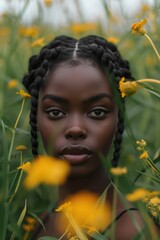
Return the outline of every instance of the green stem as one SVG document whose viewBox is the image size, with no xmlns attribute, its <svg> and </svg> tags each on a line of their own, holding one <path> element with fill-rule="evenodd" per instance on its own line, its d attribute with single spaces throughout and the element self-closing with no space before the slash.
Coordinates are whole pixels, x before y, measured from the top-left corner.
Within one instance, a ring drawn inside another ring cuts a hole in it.
<svg viewBox="0 0 160 240">
<path fill-rule="evenodd" d="M 114 221 L 115 217 L 116 219 L 117 209 L 117 200 L 118 194 L 117 190 L 118 186 L 118 179 L 116 176 L 115 180 L 115 184 L 116 188 L 114 187 L 113 202 L 113 206 L 112 217 L 112 221 Z M 116 238 L 116 234 L 115 236 L 116 230 L 116 223 L 114 223 L 113 225 L 112 223 L 111 232 L 111 236 L 112 240 L 115 240 Z"/>
<path fill-rule="evenodd" d="M 87 236 L 84 234 L 76 222 L 71 214 L 72 213 L 69 213 L 65 212 L 65 214 L 68 220 L 72 226 L 75 231 L 77 235 L 80 239 L 81 240 L 88 240 Z"/>
<path fill-rule="evenodd" d="M 9 205 L 11 203 L 19 188 L 21 182 L 23 171 L 24 170 L 20 170 L 20 175 L 18 179 L 18 181 L 16 185 L 15 189 L 12 196 L 11 197 L 9 201 Z M 22 165 L 22 152 L 21 150 L 20 157 L 20 162 Z"/>
<path fill-rule="evenodd" d="M 7 161 L 5 161 L 4 168 L 4 175 L 6 176 L 4 189 L 4 193 L 3 197 L 4 203 L 8 204 L 7 202 L 9 190 L 9 176 L 10 166 L 11 156 L 13 148 L 15 137 L 16 132 L 16 128 L 18 124 L 20 118 L 24 107 L 25 99 L 25 97 L 22 102 L 22 103 L 19 114 L 16 120 L 14 127 L 12 131 L 12 135 L 9 151 L 7 159 Z M 5 240 L 6 230 L 7 232 L 8 216 L 7 211 L 9 211 L 9 208 L 8 210 L 4 209 L 4 214 L 3 212 L 4 218 L 4 220 L 2 225 L 4 226 L 2 231 L 4 232 L 3 235 L 5 237 L 1 239 L 4 240 Z"/>
<path fill-rule="evenodd" d="M 156 57 L 157 55 L 159 62 L 160 60 L 160 56 L 153 42 L 149 36 L 147 36 L 149 35 L 145 33 L 144 36 L 147 38 L 151 45 L 156 54 Z"/>
<path fill-rule="evenodd" d="M 144 83 L 142 82 L 147 83 L 145 82 L 153 83 L 160 84 L 160 80 L 154 79 L 142 79 L 135 81 L 138 83 Z"/>
<path fill-rule="evenodd" d="M 14 128 L 15 129 L 16 129 L 20 118 L 22 114 L 25 102 L 25 98 L 23 98 L 23 99 L 20 111 L 15 123 Z"/>
<path fill-rule="evenodd" d="M 154 165 L 149 157 L 146 159 L 146 160 L 149 166 L 160 176 L 160 172 L 158 168 L 157 168 L 155 164 Z"/>
</svg>

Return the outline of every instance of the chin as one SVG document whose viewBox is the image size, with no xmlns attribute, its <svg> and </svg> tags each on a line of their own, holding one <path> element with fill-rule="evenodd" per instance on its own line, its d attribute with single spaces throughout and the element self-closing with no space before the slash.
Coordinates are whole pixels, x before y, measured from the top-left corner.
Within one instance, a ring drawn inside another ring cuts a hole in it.
<svg viewBox="0 0 160 240">
<path fill-rule="evenodd" d="M 85 167 L 81 166 L 71 166 L 70 173 L 68 179 L 76 178 L 75 179 L 81 178 L 85 177 L 83 178 L 89 177 L 94 174 L 96 177 L 97 168 L 86 168 L 86 165 Z"/>
</svg>

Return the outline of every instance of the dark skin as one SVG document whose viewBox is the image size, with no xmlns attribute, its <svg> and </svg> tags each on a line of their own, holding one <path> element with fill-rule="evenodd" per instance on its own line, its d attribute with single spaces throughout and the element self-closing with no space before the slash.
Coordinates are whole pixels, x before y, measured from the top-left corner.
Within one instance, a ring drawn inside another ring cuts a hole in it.
<svg viewBox="0 0 160 240">
<path fill-rule="evenodd" d="M 110 149 L 116 131 L 118 118 L 117 115 L 118 110 L 110 84 L 102 70 L 88 62 L 82 63 L 76 66 L 72 66 L 68 64 L 63 63 L 57 68 L 53 72 L 49 73 L 47 80 L 40 90 L 38 109 L 38 126 L 47 154 L 67 160 L 71 168 L 70 175 L 64 185 L 60 186 L 59 191 L 59 202 L 63 201 L 69 195 L 84 189 L 95 193 L 100 196 L 109 184 L 109 179 L 101 161 L 99 157 L 99 153 L 107 155 Z M 122 221 L 118 221 L 116 234 L 118 240 L 123 239 L 130 239 L 135 233 L 135 229 L 129 218 L 126 214 Z M 52 214 L 48 219 L 46 225 L 47 235 L 57 236 L 60 236 L 56 229 L 56 215 Z M 113 189 L 110 188 L 107 198 L 112 206 L 113 194 Z M 117 214 L 125 209 L 118 199 L 118 207 Z M 127 227 L 131 230 L 126 232 L 125 223 L 127 221 Z M 40 232 L 39 236 L 46 235 L 45 233 Z"/>
</svg>

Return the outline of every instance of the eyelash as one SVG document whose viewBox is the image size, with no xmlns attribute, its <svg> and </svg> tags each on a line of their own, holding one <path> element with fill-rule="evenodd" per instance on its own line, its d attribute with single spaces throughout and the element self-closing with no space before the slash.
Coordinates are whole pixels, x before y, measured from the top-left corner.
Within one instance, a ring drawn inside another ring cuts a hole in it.
<svg viewBox="0 0 160 240">
<path fill-rule="evenodd" d="M 50 107 L 52 108 L 48 108 L 46 111 L 47 115 L 48 113 L 49 118 L 56 120 L 63 118 L 65 116 L 66 116 L 65 112 L 60 109 L 57 107 Z M 57 111 L 58 115 L 54 115 Z"/>
<path fill-rule="evenodd" d="M 100 120 L 104 118 L 105 118 L 105 117 L 109 111 L 108 109 L 101 107 L 95 107 L 97 108 L 93 108 L 87 115 L 92 118 L 95 119 Z M 96 111 L 100 112 L 100 114 L 103 113 L 103 115 L 92 115 L 93 112 L 95 114 Z"/>
<path fill-rule="evenodd" d="M 87 113 L 87 116 L 93 119 L 101 120 L 101 119 L 105 118 L 107 114 L 109 111 L 109 110 L 103 107 L 96 107 L 94 108 Z M 67 114 L 61 109 L 57 107 L 51 107 L 46 110 L 46 112 L 51 119 L 56 120 L 62 119 L 62 118 L 67 116 Z M 95 115 L 96 111 L 99 111 L 97 112 L 101 114 Z M 55 114 L 56 112 L 57 114 L 57 115 Z"/>
</svg>

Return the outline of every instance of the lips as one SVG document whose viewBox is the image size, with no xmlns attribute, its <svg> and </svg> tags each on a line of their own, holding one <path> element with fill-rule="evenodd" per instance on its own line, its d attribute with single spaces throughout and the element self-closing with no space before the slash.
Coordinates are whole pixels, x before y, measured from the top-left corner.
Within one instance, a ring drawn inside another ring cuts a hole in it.
<svg viewBox="0 0 160 240">
<path fill-rule="evenodd" d="M 81 145 L 70 145 L 72 146 L 67 146 L 62 149 L 59 155 L 61 159 L 62 158 L 65 159 L 69 161 L 71 165 L 78 165 L 83 163 L 87 161 L 88 159 L 93 153 L 90 149 L 85 147 Z"/>
</svg>

